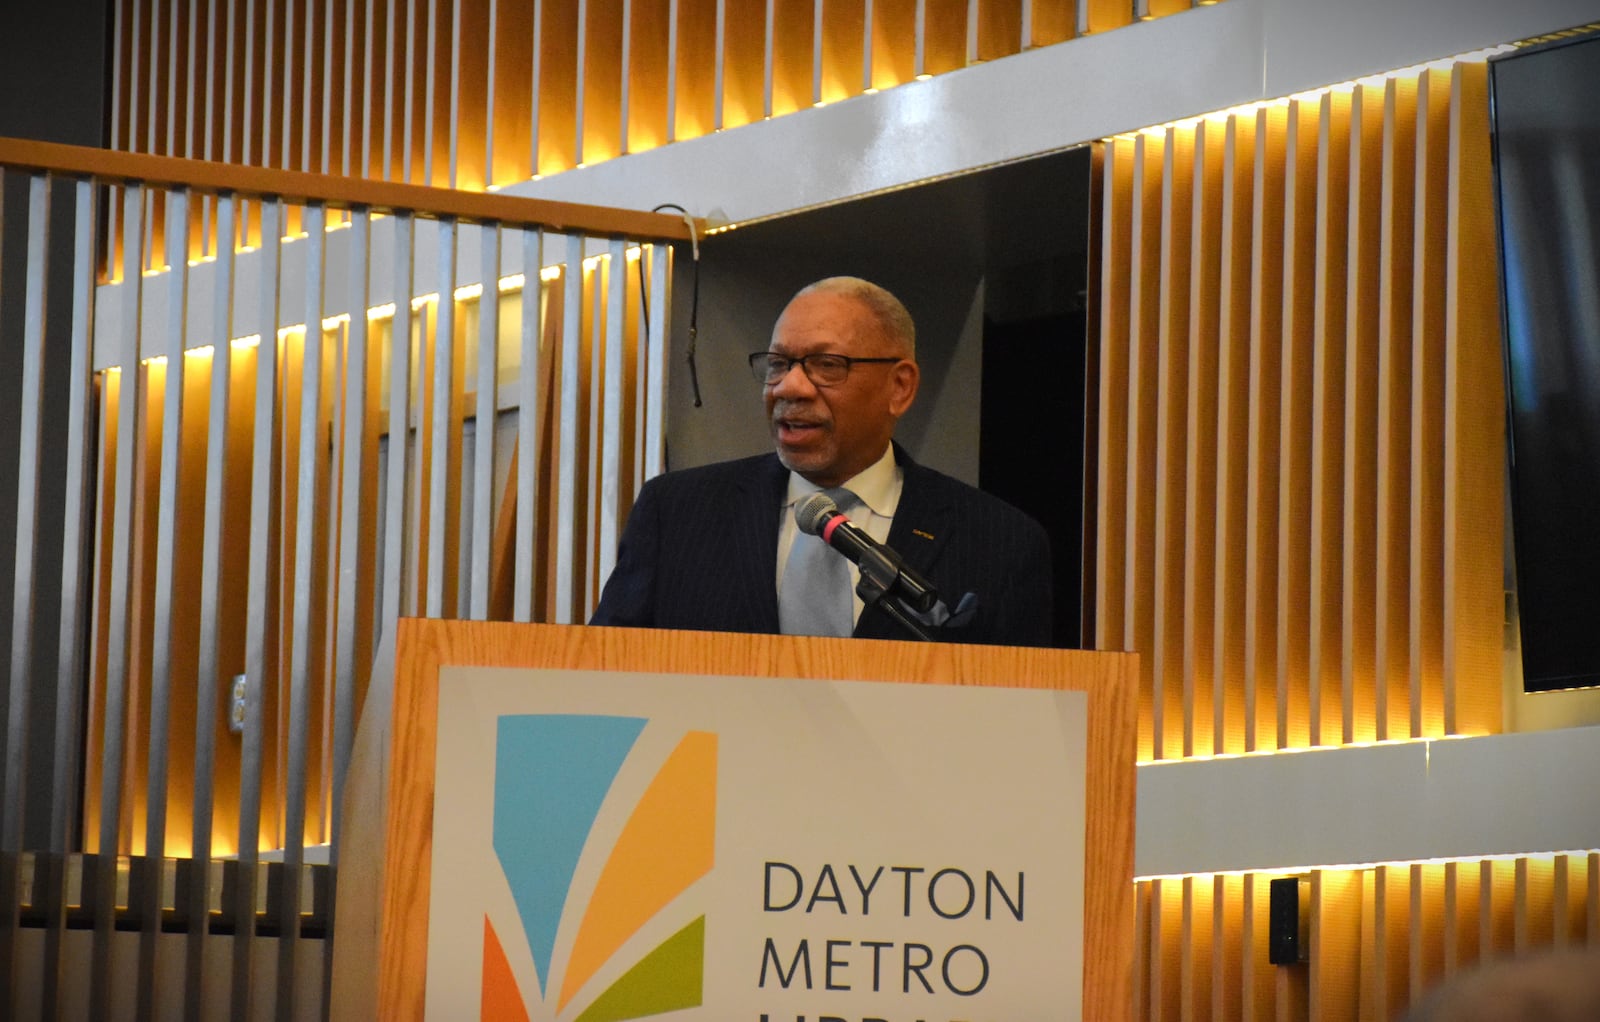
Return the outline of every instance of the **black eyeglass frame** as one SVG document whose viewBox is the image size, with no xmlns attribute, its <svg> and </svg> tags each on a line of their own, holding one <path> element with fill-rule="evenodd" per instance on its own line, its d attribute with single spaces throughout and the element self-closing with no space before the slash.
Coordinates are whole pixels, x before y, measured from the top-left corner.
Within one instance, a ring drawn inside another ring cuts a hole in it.
<svg viewBox="0 0 1600 1022">
<path fill-rule="evenodd" d="M 819 352 L 795 358 L 768 351 L 750 353 L 747 359 L 753 375 L 762 386 L 772 386 L 783 380 L 797 364 L 814 386 L 837 386 L 845 381 L 856 364 L 874 364 L 897 363 L 905 359 L 894 357 L 855 357 L 829 352 Z M 835 359 L 844 362 L 844 374 L 838 381 L 824 382 L 816 379 L 808 362 L 818 358 Z M 771 364 L 780 361 L 784 363 L 782 372 L 773 375 L 770 371 Z"/>
</svg>

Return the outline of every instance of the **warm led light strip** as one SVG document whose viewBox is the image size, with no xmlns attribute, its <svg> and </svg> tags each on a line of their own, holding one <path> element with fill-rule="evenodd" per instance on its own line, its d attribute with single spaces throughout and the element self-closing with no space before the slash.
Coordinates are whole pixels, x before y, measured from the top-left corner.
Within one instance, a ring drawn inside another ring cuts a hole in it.
<svg viewBox="0 0 1600 1022">
<path fill-rule="evenodd" d="M 1273 99 L 1258 101 L 1204 114 L 1119 133 L 1110 137 L 1122 140 L 1132 140 L 1141 135 L 1160 135 L 1172 129 L 1190 129 L 1204 122 L 1219 122 L 1232 117 L 1252 115 L 1260 110 L 1284 106 L 1293 101 L 1304 102 L 1318 100 L 1325 94 L 1332 92 L 1350 92 L 1357 86 L 1380 86 L 1390 80 L 1414 77 L 1428 70 L 1448 71 L 1458 63 L 1481 63 L 1493 57 L 1517 49 L 1516 45 L 1501 45 L 1342 82 Z"/>
<path fill-rule="evenodd" d="M 525 274 L 518 273 L 497 278 L 497 292 L 501 294 L 521 292 L 526 283 Z M 391 302 L 367 308 L 366 314 L 368 321 L 379 321 L 392 318 L 397 310 L 395 304 Z M 480 299 L 482 292 L 481 282 L 457 287 L 453 293 L 454 300 L 460 302 Z M 322 326 L 325 331 L 332 331 L 350 322 L 350 313 L 339 313 L 322 319 Z M 258 333 L 233 339 L 229 342 L 238 350 L 258 347 L 260 340 Z M 542 267 L 539 275 L 542 282 L 548 283 L 559 279 L 564 271 L 561 265 Z M 411 298 L 411 308 L 416 311 L 438 300 L 438 293 L 429 293 Z M 280 327 L 277 333 L 280 340 L 305 331 L 304 323 Z M 192 357 L 210 356 L 215 349 L 211 344 L 185 349 L 185 355 Z M 142 366 L 165 366 L 168 356 L 161 355 L 140 360 Z M 643 255 L 640 245 L 626 249 L 626 258 L 631 262 L 636 261 Z M 603 254 L 584 260 L 584 268 L 590 270 L 602 260 L 609 259 L 609 255 Z M 158 271 L 145 271 L 145 277 L 165 273 L 165 269 Z M 105 372 L 120 372 L 120 366 L 110 366 Z M 215 258 L 208 257 L 199 261 L 188 261 L 191 266 Z"/>
<path fill-rule="evenodd" d="M 1179 766 L 1201 762 L 1258 758 L 1316 752 L 1332 752 L 1344 750 L 1415 745 L 1431 746 L 1434 742 L 1451 741 L 1484 736 L 1464 733 L 1460 734 L 1361 741 L 1328 745 L 1300 746 L 1271 749 L 1259 749 L 1246 752 L 1205 754 L 1176 758 L 1154 760 L 1138 760 L 1136 765 L 1142 768 L 1151 767 Z"/>
<path fill-rule="evenodd" d="M 1557 857 L 1581 858 L 1600 853 L 1600 849 L 1575 849 L 1552 851 L 1536 851 L 1442 858 L 1430 858 L 1411 860 L 1388 860 L 1359 863 L 1302 865 L 1255 868 L 1196 873 L 1135 875 L 1135 882 L 1221 876 L 1225 877 L 1268 874 L 1283 875 L 1300 875 L 1316 872 L 1351 871 L 1368 870 L 1380 867 L 1407 867 L 1418 865 L 1474 864 L 1489 861 L 1513 862 L 1525 859 L 1553 859 Z"/>
</svg>

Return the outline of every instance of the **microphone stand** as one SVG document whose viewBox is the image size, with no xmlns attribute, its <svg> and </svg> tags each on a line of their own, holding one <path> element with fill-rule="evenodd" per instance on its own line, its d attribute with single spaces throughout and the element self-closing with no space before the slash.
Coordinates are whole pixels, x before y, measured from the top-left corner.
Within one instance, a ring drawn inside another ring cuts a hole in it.
<svg viewBox="0 0 1600 1022">
<path fill-rule="evenodd" d="M 895 621 L 919 641 L 934 642 L 933 636 L 907 613 L 902 600 L 891 592 L 900 576 L 900 569 L 879 550 L 873 549 L 863 553 L 859 561 L 860 577 L 856 591 L 867 608 L 879 606 Z"/>
</svg>

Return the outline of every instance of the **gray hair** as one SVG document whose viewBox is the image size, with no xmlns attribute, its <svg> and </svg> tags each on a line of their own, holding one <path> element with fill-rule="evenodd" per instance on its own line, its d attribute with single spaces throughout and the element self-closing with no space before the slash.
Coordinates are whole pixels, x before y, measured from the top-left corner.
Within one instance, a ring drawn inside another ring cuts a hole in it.
<svg viewBox="0 0 1600 1022">
<path fill-rule="evenodd" d="M 813 293 L 826 293 L 855 300 L 872 313 L 879 325 L 884 337 L 904 350 L 906 359 L 915 360 L 915 327 L 912 317 L 901 301 L 885 288 L 861 278 L 849 276 L 834 276 L 817 281 L 801 289 L 794 298 Z"/>
</svg>

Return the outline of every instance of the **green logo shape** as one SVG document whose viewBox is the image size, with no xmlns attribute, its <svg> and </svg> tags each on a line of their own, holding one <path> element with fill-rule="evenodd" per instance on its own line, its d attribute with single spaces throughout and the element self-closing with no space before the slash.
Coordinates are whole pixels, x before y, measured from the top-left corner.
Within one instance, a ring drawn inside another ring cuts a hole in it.
<svg viewBox="0 0 1600 1022">
<path fill-rule="evenodd" d="M 705 917 L 701 916 L 668 939 L 638 962 L 599 997 L 579 1016 L 576 1022 L 617 1022 L 697 1006 L 702 1003 L 705 924 Z"/>
</svg>

